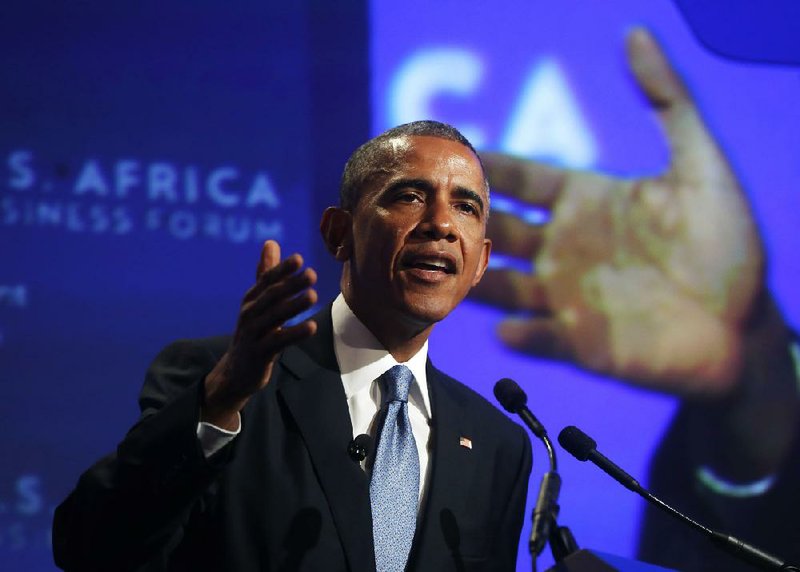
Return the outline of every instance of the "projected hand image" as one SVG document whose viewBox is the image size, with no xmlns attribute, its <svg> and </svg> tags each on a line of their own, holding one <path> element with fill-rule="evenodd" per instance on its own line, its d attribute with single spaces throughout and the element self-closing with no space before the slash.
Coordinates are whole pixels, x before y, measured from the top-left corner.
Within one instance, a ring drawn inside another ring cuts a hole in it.
<svg viewBox="0 0 800 572">
<path fill-rule="evenodd" d="M 507 347 L 535 356 L 554 359 L 646 388 L 677 394 L 684 398 L 652 457 L 648 481 L 652 492 L 683 507 L 701 522 L 713 522 L 722 529 L 790 559 L 795 553 L 793 540 L 784 540 L 779 531 L 798 505 L 794 476 L 800 407 L 797 391 L 796 343 L 765 283 L 765 253 L 744 191 L 675 70 L 650 34 L 640 28 L 628 37 L 628 60 L 636 81 L 663 127 L 671 155 L 668 168 L 652 177 L 627 178 L 563 169 L 505 155 L 482 154 L 492 188 L 550 214 L 546 224 L 533 226 L 515 214 L 494 213 L 488 224 L 494 252 L 533 261 L 533 274 L 500 268 L 488 271 L 472 297 L 514 313 L 502 321 L 497 334 Z M 655 508 L 644 512 L 639 538 L 638 558 L 680 570 L 743 570 L 747 568 L 693 538 Z"/>
<path fill-rule="evenodd" d="M 650 34 L 639 28 L 628 37 L 628 61 L 637 83 L 662 123 L 672 156 L 667 171 L 652 177 L 627 179 L 595 173 L 571 171 L 504 155 L 482 154 L 492 187 L 525 202 L 551 211 L 550 221 L 545 226 L 531 226 L 511 214 L 494 213 L 488 224 L 495 252 L 534 260 L 534 274 L 499 268 L 488 272 L 472 297 L 514 312 L 530 312 L 529 316 L 507 318 L 499 327 L 499 336 L 508 347 L 537 356 L 568 361 L 590 370 L 652 388 L 682 394 L 724 394 L 735 384 L 741 365 L 745 325 L 763 288 L 764 253 L 745 195 L 680 78 Z"/>
</svg>

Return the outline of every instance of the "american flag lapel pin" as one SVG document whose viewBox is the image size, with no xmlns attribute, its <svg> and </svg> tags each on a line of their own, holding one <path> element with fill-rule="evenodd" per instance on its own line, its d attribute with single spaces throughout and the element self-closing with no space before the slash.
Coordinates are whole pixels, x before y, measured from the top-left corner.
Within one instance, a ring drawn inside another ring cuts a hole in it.
<svg viewBox="0 0 800 572">
<path fill-rule="evenodd" d="M 459 439 L 459 445 L 466 448 L 471 450 L 472 448 L 472 441 L 470 438 L 463 436 L 462 435 Z"/>
</svg>

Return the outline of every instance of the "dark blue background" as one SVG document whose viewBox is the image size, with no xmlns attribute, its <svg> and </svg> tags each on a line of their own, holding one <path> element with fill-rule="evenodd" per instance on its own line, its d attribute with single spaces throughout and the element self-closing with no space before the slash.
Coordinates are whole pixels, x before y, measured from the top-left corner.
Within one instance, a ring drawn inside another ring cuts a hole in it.
<svg viewBox="0 0 800 572">
<path fill-rule="evenodd" d="M 339 173 L 349 153 L 370 135 L 406 118 L 390 115 L 393 82 L 411 57 L 440 48 L 468 51 L 481 61 L 485 75 L 472 92 L 432 98 L 430 116 L 482 131 L 486 147 L 501 148 L 527 79 L 544 63 L 555 64 L 596 148 L 592 160 L 581 166 L 636 173 L 660 169 L 668 157 L 660 133 L 630 82 L 621 56 L 624 31 L 636 22 L 650 24 L 676 58 L 751 195 L 771 258 L 769 281 L 791 324 L 800 319 L 797 217 L 800 134 L 800 78 L 792 68 L 737 63 L 708 52 L 671 1 L 633 2 L 453 2 L 293 2 L 149 1 L 116 5 L 36 0 L 3 5 L 0 18 L 0 376 L 0 570 L 51 570 L 49 533 L 52 508 L 70 491 L 82 469 L 113 448 L 137 416 L 135 401 L 148 362 L 169 340 L 231 331 L 240 297 L 252 281 L 262 236 L 198 233 L 188 240 L 162 229 L 147 229 L 148 212 L 157 207 L 162 217 L 278 223 L 285 251 L 300 251 L 321 275 L 320 293 L 326 301 L 337 291 L 338 266 L 324 253 L 317 235 L 318 214 L 336 199 Z M 570 422 L 584 426 L 635 475 L 642 478 L 649 456 L 674 407 L 674 401 L 505 351 L 492 334 L 501 313 L 467 302 L 435 331 L 431 352 L 438 365 L 488 395 L 496 378 L 515 375 L 532 396 L 532 406 L 553 433 Z M 584 545 L 632 556 L 640 506 L 604 477 L 566 459 L 562 515 Z M 196 201 L 149 199 L 148 169 L 165 163 L 185 185 L 187 167 L 198 173 L 202 188 Z M 245 206 L 247 189 L 259 174 L 267 174 L 280 206 Z M 240 177 L 224 182 L 224 193 L 241 204 L 222 207 L 202 189 L 210 175 L 233 167 Z M 76 194 L 76 182 L 97 166 L 109 188 Z M 113 191 L 117 167 L 136 179 L 123 197 Z M 59 215 L 46 225 L 31 209 L 44 205 Z M 545 466 L 537 448 L 531 498 Z M 636 440 L 617 438 L 629 426 L 636 426 Z M 613 415 L 596 415 L 598 403 Z"/>
</svg>

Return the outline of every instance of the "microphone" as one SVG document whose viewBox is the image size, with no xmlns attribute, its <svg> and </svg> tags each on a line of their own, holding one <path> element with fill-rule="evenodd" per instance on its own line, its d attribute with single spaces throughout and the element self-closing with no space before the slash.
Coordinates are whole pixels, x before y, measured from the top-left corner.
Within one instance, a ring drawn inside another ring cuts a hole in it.
<svg viewBox="0 0 800 572">
<path fill-rule="evenodd" d="M 532 516 L 532 527 L 529 542 L 529 550 L 535 562 L 536 557 L 541 554 L 555 524 L 559 509 L 557 502 L 560 491 L 561 481 L 557 468 L 555 453 L 550 440 L 544 427 L 527 407 L 527 396 L 515 381 L 505 378 L 497 382 L 494 387 L 494 395 L 506 411 L 519 415 L 525 424 L 533 434 L 543 441 L 547 449 L 550 466 L 550 471 L 544 474 L 540 486 L 538 498 Z"/>
<path fill-rule="evenodd" d="M 593 439 L 575 426 L 568 426 L 561 431 L 558 437 L 558 441 L 563 448 L 577 459 L 581 461 L 590 460 L 618 482 L 630 490 L 641 495 L 645 490 L 635 479 L 606 457 L 596 450 L 597 444 Z"/>
<path fill-rule="evenodd" d="M 540 439 L 544 439 L 547 432 L 543 426 L 527 407 L 527 396 L 515 381 L 508 378 L 503 378 L 495 384 L 493 391 L 496 398 L 507 412 L 519 415 L 534 435 Z M 550 454 L 550 448 L 547 453 Z"/>
<path fill-rule="evenodd" d="M 680 521 L 684 522 L 708 536 L 712 542 L 735 557 L 745 561 L 763 570 L 799 570 L 795 566 L 785 563 L 778 558 L 765 552 L 734 537 L 714 531 L 695 521 L 659 499 L 640 485 L 637 481 L 606 457 L 597 451 L 597 445 L 595 441 L 575 426 L 568 426 L 561 431 L 558 438 L 559 442 L 564 449 L 580 461 L 589 460 L 621 484 Z"/>
<path fill-rule="evenodd" d="M 349 444 L 347 450 L 348 454 L 353 461 L 359 463 L 368 457 L 372 453 L 373 447 L 373 438 L 367 434 L 360 434 L 353 439 Z"/>
</svg>

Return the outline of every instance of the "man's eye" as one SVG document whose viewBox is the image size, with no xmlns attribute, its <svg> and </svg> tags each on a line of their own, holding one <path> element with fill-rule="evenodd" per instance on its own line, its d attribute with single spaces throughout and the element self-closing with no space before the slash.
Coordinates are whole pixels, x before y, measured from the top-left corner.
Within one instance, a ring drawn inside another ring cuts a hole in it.
<svg viewBox="0 0 800 572">
<path fill-rule="evenodd" d="M 414 193 L 402 193 L 397 196 L 397 200 L 401 202 L 410 203 L 417 202 L 421 200 L 418 194 Z"/>
<path fill-rule="evenodd" d="M 463 212 L 470 214 L 474 214 L 477 215 L 479 211 L 473 204 L 469 203 L 458 203 L 457 208 Z"/>
</svg>

